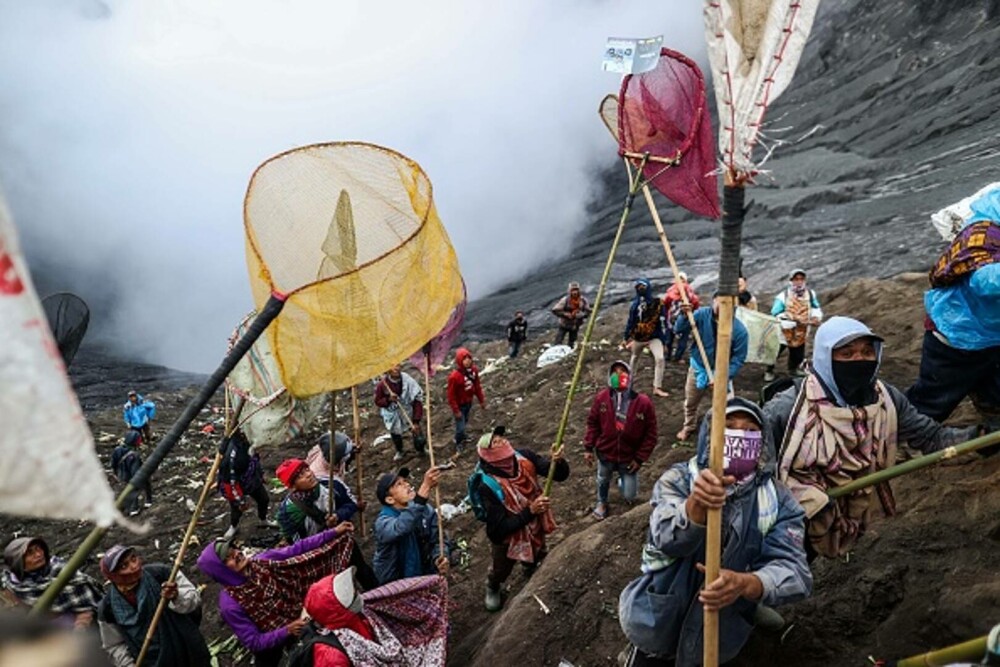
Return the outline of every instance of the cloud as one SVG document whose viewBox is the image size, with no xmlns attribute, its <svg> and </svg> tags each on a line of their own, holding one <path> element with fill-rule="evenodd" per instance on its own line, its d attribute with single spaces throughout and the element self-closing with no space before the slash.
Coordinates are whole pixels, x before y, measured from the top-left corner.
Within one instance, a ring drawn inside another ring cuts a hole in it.
<svg viewBox="0 0 1000 667">
<path fill-rule="evenodd" d="M 472 297 L 479 296 L 564 253 L 583 225 L 596 170 L 614 162 L 614 149 L 595 113 L 599 99 L 617 88 L 618 77 L 599 71 L 605 37 L 665 34 L 665 43 L 704 61 L 699 4 L 653 1 L 373 2 L 369 1 L 181 0 L 153 3 L 50 0 L 0 4 L 0 177 L 31 262 L 43 285 L 75 291 L 98 305 L 92 326 L 127 352 L 177 368 L 208 371 L 221 359 L 229 332 L 251 305 L 244 259 L 241 206 L 249 174 L 267 157 L 297 145 L 334 140 L 363 140 L 392 147 L 420 162 L 433 181 L 439 212 L 458 251 Z"/>
</svg>

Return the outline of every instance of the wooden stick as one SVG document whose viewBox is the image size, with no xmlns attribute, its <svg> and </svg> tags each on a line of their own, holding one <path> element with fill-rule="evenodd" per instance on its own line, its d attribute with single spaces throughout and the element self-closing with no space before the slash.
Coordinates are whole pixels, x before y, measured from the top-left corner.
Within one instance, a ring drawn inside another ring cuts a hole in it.
<svg viewBox="0 0 1000 667">
<path fill-rule="evenodd" d="M 434 451 L 431 428 L 431 401 L 430 384 L 429 380 L 431 373 L 431 364 L 429 344 L 424 350 L 425 360 L 425 404 L 427 449 L 431 467 L 435 467 Z M 438 485 L 434 487 L 437 518 L 439 546 L 439 557 L 445 556 L 444 535 L 441 511 L 440 490 Z"/>
<path fill-rule="evenodd" d="M 622 155 L 626 158 L 656 163 L 671 165 L 677 165 L 680 161 L 680 157 L 675 157 L 671 158 L 651 155 L 647 153 L 638 153 L 625 151 Z"/>
<path fill-rule="evenodd" d="M 215 479 L 222 460 L 222 452 L 218 452 L 206 477 L 198 502 L 187 527 L 166 584 L 174 583 L 181 566 L 186 550 Z M 166 598 L 161 597 L 144 639 L 143 645 L 135 662 L 135 667 L 141 667 L 146 656 L 159 623 L 168 603 Z M 237 419 L 245 404 L 243 399 L 239 398 L 231 415 L 229 409 L 229 392 L 225 390 L 225 417 L 224 438 L 231 437 Z"/>
<path fill-rule="evenodd" d="M 363 498 L 362 448 L 360 448 L 361 438 L 361 427 L 357 386 L 353 386 L 351 390 L 353 415 L 354 438 L 355 443 L 358 448 L 355 458 L 356 468 L 356 474 L 357 494 L 359 498 Z M 366 532 L 366 528 L 364 512 L 358 512 L 360 532 L 361 536 L 365 538 Z M 331 449 L 331 457 L 333 456 Z"/>
<path fill-rule="evenodd" d="M 336 413 L 336 390 L 330 392 L 330 452 L 329 461 L 327 461 L 330 473 L 328 479 L 328 515 L 335 515 L 335 505 L 333 477 L 333 465 L 334 453 L 336 442 L 336 428 L 337 424 Z"/>
<path fill-rule="evenodd" d="M 714 378 L 710 440 L 709 470 L 720 480 L 723 475 L 723 445 L 725 426 L 725 411 L 728 398 L 728 372 L 732 334 L 732 323 L 735 298 L 720 296 L 718 331 L 716 343 L 716 372 Z M 706 585 L 718 578 L 721 567 L 721 524 L 722 512 L 718 509 L 709 509 L 707 522 L 705 576 Z M 704 610 L 704 636 L 705 640 L 703 662 L 706 667 L 718 665 L 718 644 L 719 622 L 718 611 Z"/>
<path fill-rule="evenodd" d="M 679 280 L 679 270 L 656 207 L 655 203 L 648 185 L 643 185 L 643 193 L 665 252 L 675 280 Z M 701 356 L 706 371 L 709 376 L 713 375 L 712 365 L 709 359 L 694 318 L 686 292 L 683 286 L 679 290 L 682 302 L 686 307 L 686 315 L 691 327 L 693 337 Z M 626 167 L 629 168 L 627 160 Z"/>
</svg>

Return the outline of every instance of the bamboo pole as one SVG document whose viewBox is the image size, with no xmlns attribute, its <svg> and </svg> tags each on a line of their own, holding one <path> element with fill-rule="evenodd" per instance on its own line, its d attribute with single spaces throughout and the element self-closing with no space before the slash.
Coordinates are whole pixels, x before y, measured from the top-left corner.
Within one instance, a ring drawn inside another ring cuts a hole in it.
<svg viewBox="0 0 1000 667">
<path fill-rule="evenodd" d="M 427 449 L 431 467 L 435 467 L 434 451 L 431 427 L 431 404 L 430 379 L 431 371 L 430 342 L 424 347 L 425 367 L 424 371 L 425 377 L 425 405 Z M 434 489 L 436 506 L 439 547 L 439 556 L 445 556 L 444 535 L 441 511 L 440 488 L 436 485 Z"/>
<path fill-rule="evenodd" d="M 156 470 L 200 411 L 205 406 L 228 375 L 272 321 L 276 318 L 283 308 L 286 296 L 273 293 L 243 336 L 232 349 L 163 437 L 136 475 L 125 487 L 116 499 L 116 507 L 121 509 L 132 491 L 141 487 Z M 30 611 L 30 615 L 39 615 L 47 611 L 58 595 L 83 564 L 87 557 L 100 542 L 109 527 L 97 525 L 83 541 L 58 575 L 42 594 Z"/>
<path fill-rule="evenodd" d="M 361 436 L 361 428 L 358 395 L 357 386 L 352 386 L 351 392 L 353 415 L 354 439 L 355 444 L 358 449 L 355 457 L 357 478 L 356 479 L 358 497 L 363 499 L 363 484 L 362 461 Z M 360 533 L 363 538 L 366 534 L 366 526 L 364 512 L 363 510 L 358 513 Z"/>
<path fill-rule="evenodd" d="M 939 667 L 952 664 L 983 660 L 982 659 L 987 650 L 988 634 L 984 636 L 945 648 L 932 651 L 926 653 L 903 659 L 895 663 L 897 667 Z"/>
<path fill-rule="evenodd" d="M 667 237 L 651 192 L 648 185 L 643 185 L 643 193 L 645 198 L 656 229 L 664 249 L 675 280 L 679 279 L 680 272 Z M 694 319 L 694 314 L 691 309 L 686 290 L 683 288 L 679 290 L 682 302 L 686 307 L 685 312 L 691 327 L 693 337 L 701 356 L 706 371 L 709 376 L 713 375 L 713 366 L 708 356 Z"/>
<path fill-rule="evenodd" d="M 213 482 L 216 478 L 221 462 L 223 453 L 219 451 L 216 455 L 204 482 L 198 502 L 189 522 L 166 584 L 174 583 L 181 566 L 188 545 L 203 509 Z M 141 667 L 150 647 L 157 628 L 168 602 L 165 598 L 161 597 L 148 629 L 138 656 L 135 661 L 134 667 Z M 236 406 L 231 415 L 229 408 L 229 391 L 224 389 L 225 393 L 225 417 L 224 438 L 230 437 L 235 430 L 235 425 L 245 404 L 242 398 L 238 399 Z"/>
<path fill-rule="evenodd" d="M 330 392 L 330 412 L 329 416 L 330 422 L 330 452 L 328 464 L 330 472 L 328 480 L 328 515 L 335 515 L 335 505 L 333 477 L 334 455 L 336 444 L 336 428 L 337 424 L 336 411 L 336 390 Z"/>
<path fill-rule="evenodd" d="M 709 469 L 720 480 L 723 475 L 723 456 L 725 421 L 725 411 L 728 395 L 730 353 L 735 305 L 738 292 L 738 278 L 742 225 L 745 212 L 743 187 L 733 183 L 731 175 L 727 170 L 724 204 L 724 217 L 722 222 L 720 268 L 718 285 L 719 307 L 710 439 Z M 707 514 L 705 580 L 706 584 L 718 578 L 721 567 L 722 509 L 709 509 Z M 705 609 L 704 614 L 704 632 L 703 663 L 705 667 L 716 667 L 718 663 L 719 612 Z"/>
<path fill-rule="evenodd" d="M 954 457 L 1000 443 L 1000 430 L 957 445 L 951 446 L 939 451 L 911 459 L 905 462 L 859 478 L 847 484 L 830 490 L 827 494 L 832 500 L 874 485 L 935 464 Z"/>
<path fill-rule="evenodd" d="M 636 195 L 642 184 L 642 170 L 649 155 L 645 153 L 635 175 L 629 172 L 630 188 L 625 200 L 621 216 L 599 285 L 598 290 L 578 353 L 577 360 L 567 394 L 555 439 L 551 449 L 553 453 L 560 451 L 562 448 L 573 400 L 582 370 L 587 347 L 595 325 L 603 295 L 620 241 Z M 545 496 L 550 496 L 556 465 L 550 465 L 543 492 Z"/>
</svg>

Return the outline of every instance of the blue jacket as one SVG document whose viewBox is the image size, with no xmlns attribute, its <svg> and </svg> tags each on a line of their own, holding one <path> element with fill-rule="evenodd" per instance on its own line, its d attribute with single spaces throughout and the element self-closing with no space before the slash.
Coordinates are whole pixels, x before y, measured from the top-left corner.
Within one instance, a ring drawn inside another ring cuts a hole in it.
<svg viewBox="0 0 1000 667">
<path fill-rule="evenodd" d="M 687 516 L 685 503 L 693 485 L 692 475 L 707 466 L 710 413 L 700 430 L 697 456 L 689 462 L 674 465 L 657 480 L 650 503 L 653 507 L 643 558 L 643 574 L 624 589 L 619 599 L 619 616 L 622 629 L 633 645 L 650 654 L 675 658 L 677 667 L 702 664 L 703 609 L 697 597 L 705 578 L 694 565 L 705 561 L 705 527 L 692 522 Z M 762 457 L 754 482 L 736 490 L 728 499 L 722 517 L 723 541 L 722 568 L 740 572 L 751 572 L 759 578 L 764 589 L 761 604 L 771 606 L 795 602 L 808 596 L 812 589 L 812 577 L 803 547 L 805 514 L 786 487 L 774 480 L 774 459 Z M 757 603 L 741 598 L 720 611 L 719 662 L 730 661 L 745 644 L 752 629 Z M 744 399 L 730 399 L 739 402 L 763 421 L 759 408 Z M 764 430 L 766 452 L 769 434 Z"/>
<path fill-rule="evenodd" d="M 155 404 L 151 401 L 146 400 L 141 396 L 138 395 L 136 405 L 127 400 L 123 408 L 123 414 L 126 425 L 133 428 L 141 428 L 147 424 L 149 420 L 155 417 Z"/>
<path fill-rule="evenodd" d="M 427 504 L 427 499 L 418 496 L 401 511 L 388 506 L 383 507 L 374 524 L 374 533 L 376 545 L 373 560 L 373 568 L 379 583 L 384 585 L 394 580 L 438 573 L 434 563 L 439 554 L 437 535 L 437 515 L 433 507 Z"/>
<path fill-rule="evenodd" d="M 746 327 L 734 317 L 733 324 L 729 371 L 730 382 L 736 376 L 744 363 L 748 352 L 749 336 Z M 693 314 L 698 331 L 710 361 L 714 363 L 716 351 L 716 330 L 713 312 L 711 306 L 705 306 L 696 310 Z M 702 361 L 700 353 L 693 347 L 690 356 L 690 363 L 695 373 L 697 388 L 704 389 L 710 384 L 710 379 Z M 678 317 L 675 326 L 675 333 L 680 334 L 690 331 L 690 321 L 685 317 Z"/>
<path fill-rule="evenodd" d="M 632 338 L 632 333 L 635 326 L 640 321 L 641 315 L 640 311 L 646 308 L 655 306 L 660 308 L 656 298 L 653 294 L 651 284 L 649 280 L 645 278 L 640 278 L 635 280 L 633 284 L 644 284 L 646 288 L 645 293 L 641 296 L 636 294 L 631 303 L 627 322 L 623 334 L 623 339 L 628 340 Z M 652 338 L 663 340 L 665 336 L 662 313 L 658 313 L 656 328 Z"/>
<path fill-rule="evenodd" d="M 979 350 L 990 347 L 1000 346 L 1000 264 L 990 264 L 977 270 L 957 284 L 947 287 L 931 289 L 925 295 L 924 301 L 927 314 L 939 332 L 946 337 L 951 346 L 965 350 Z M 995 189 L 970 204 L 973 214 L 964 226 L 986 220 L 1000 224 L 1000 189 Z"/>
</svg>

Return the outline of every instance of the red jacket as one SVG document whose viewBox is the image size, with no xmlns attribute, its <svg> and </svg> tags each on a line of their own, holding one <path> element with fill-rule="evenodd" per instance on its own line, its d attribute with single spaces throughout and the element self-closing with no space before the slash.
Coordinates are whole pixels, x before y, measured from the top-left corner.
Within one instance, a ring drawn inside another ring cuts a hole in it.
<svg viewBox="0 0 1000 667">
<path fill-rule="evenodd" d="M 471 353 L 466 348 L 459 348 L 456 353 L 456 369 L 448 376 L 447 391 L 447 399 L 454 415 L 459 416 L 461 405 L 471 404 L 474 398 L 477 398 L 481 406 L 485 407 L 485 399 L 480 381 L 478 368 L 473 364 L 468 370 L 469 376 L 464 371 L 463 360 L 471 357 Z"/>
<path fill-rule="evenodd" d="M 350 629 L 369 641 L 377 641 L 375 633 L 369 622 L 362 616 L 345 609 L 334 594 L 332 585 L 333 575 L 330 575 L 313 584 L 307 593 L 304 606 L 307 612 L 316 623 L 330 630 Z M 334 647 L 318 643 L 313 646 L 313 664 L 317 667 L 351 667 L 351 662 L 346 653 Z"/>
<path fill-rule="evenodd" d="M 650 456 L 657 442 L 657 425 L 654 405 L 647 395 L 631 391 L 632 395 L 623 430 L 619 432 L 616 426 L 615 410 L 610 388 L 605 388 L 596 395 L 587 418 L 587 430 L 584 439 L 584 449 L 589 452 L 596 450 L 600 460 L 611 463 L 629 463 L 633 461 L 644 463 Z"/>
</svg>

